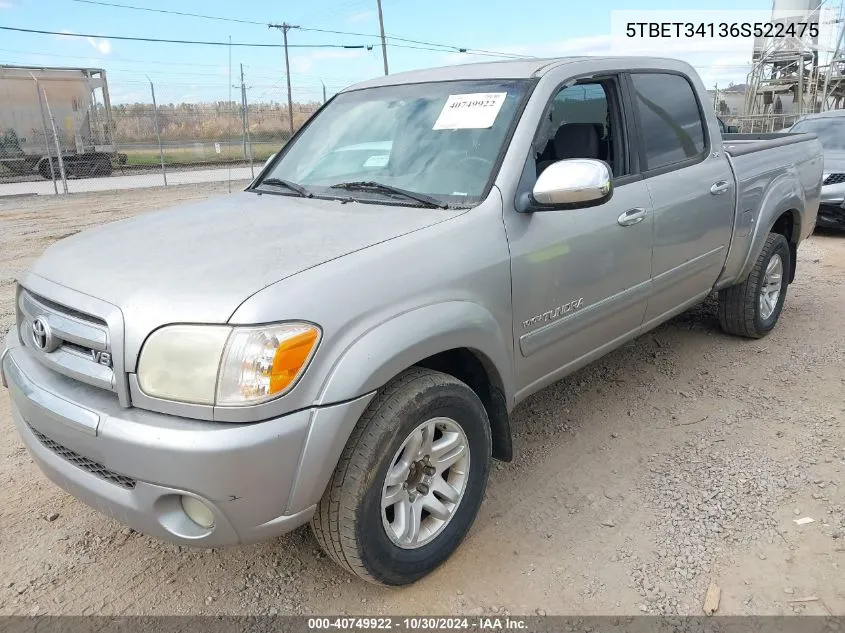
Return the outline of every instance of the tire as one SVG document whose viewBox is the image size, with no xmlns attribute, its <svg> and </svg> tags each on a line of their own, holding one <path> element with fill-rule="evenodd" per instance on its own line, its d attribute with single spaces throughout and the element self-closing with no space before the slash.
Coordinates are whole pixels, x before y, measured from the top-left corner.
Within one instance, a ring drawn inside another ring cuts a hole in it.
<svg viewBox="0 0 845 633">
<path fill-rule="evenodd" d="M 44 159 L 38 163 L 38 171 L 42 178 L 48 180 L 52 180 L 52 176 L 50 166 L 50 159 Z M 54 172 L 58 178 L 58 164 L 56 161 L 52 161 L 54 168 Z"/>
<path fill-rule="evenodd" d="M 339 565 L 368 582 L 396 586 L 413 583 L 442 564 L 460 544 L 470 529 L 484 496 L 491 460 L 491 435 L 489 421 L 482 402 L 466 384 L 446 374 L 423 368 L 412 368 L 402 373 L 379 392 L 360 418 L 347 443 L 311 523 L 312 531 L 323 550 Z M 395 483 L 406 475 L 397 478 L 415 447 L 414 440 L 425 436 L 432 425 L 442 431 L 440 435 L 435 434 L 429 464 L 436 464 L 437 448 L 452 442 L 456 447 L 445 455 L 457 455 L 459 443 L 465 447 L 465 457 L 458 457 L 453 466 L 441 472 L 425 462 L 417 462 L 407 470 L 411 485 L 428 487 L 409 490 L 399 483 L 387 487 L 388 472 Z M 438 514 L 451 505 L 451 513 L 446 521 L 423 509 L 416 542 L 408 536 L 413 531 L 402 530 L 401 510 L 409 508 L 413 497 L 417 508 L 439 502 Z M 453 504 L 440 494 L 444 490 L 437 480 L 450 482 L 450 495 L 458 500 Z M 402 500 L 382 510 L 382 494 L 395 495 Z M 463 495 L 451 494 L 462 487 Z"/>
<path fill-rule="evenodd" d="M 758 258 L 748 277 L 744 282 L 719 291 L 719 320 L 721 328 L 727 333 L 750 338 L 761 338 L 769 333 L 775 326 L 782 310 L 787 291 L 789 274 L 792 265 L 789 244 L 783 235 L 770 233 Z M 761 296 L 765 285 L 768 289 L 769 301 L 764 302 Z M 777 280 L 778 267 L 781 271 Z M 776 289 L 777 297 L 772 294 Z M 776 261 L 780 257 L 779 267 Z"/>
<path fill-rule="evenodd" d="M 95 158 L 94 176 L 105 177 L 111 176 L 113 169 L 110 157 L 103 155 L 98 155 L 96 159 Z"/>
</svg>

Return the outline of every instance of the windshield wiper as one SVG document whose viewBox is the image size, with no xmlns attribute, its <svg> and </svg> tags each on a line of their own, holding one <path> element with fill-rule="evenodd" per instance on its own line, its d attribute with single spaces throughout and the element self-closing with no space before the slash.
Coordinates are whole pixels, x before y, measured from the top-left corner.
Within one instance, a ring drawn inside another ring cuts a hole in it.
<svg viewBox="0 0 845 633">
<path fill-rule="evenodd" d="M 272 177 L 274 178 L 268 178 L 260 182 L 259 185 L 267 185 L 284 187 L 299 194 L 300 196 L 309 198 L 313 197 L 313 193 L 298 183 L 289 180 Z"/>
<path fill-rule="evenodd" d="M 372 181 L 353 181 L 334 184 L 330 188 L 336 188 L 350 190 L 376 191 L 401 196 L 421 203 L 428 207 L 445 209 L 449 208 L 448 205 L 433 197 L 384 184 Z"/>
</svg>

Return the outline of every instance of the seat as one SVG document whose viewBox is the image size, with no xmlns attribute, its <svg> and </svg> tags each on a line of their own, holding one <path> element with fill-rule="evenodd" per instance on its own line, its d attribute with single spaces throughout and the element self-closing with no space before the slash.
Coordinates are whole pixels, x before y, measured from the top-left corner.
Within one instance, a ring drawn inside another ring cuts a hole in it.
<svg viewBox="0 0 845 633">
<path fill-rule="evenodd" d="M 556 132 L 553 141 L 554 159 L 540 160 L 537 164 L 537 176 L 551 163 L 561 160 L 573 158 L 584 158 L 601 159 L 601 145 L 596 123 L 568 123 L 560 126 Z"/>
</svg>

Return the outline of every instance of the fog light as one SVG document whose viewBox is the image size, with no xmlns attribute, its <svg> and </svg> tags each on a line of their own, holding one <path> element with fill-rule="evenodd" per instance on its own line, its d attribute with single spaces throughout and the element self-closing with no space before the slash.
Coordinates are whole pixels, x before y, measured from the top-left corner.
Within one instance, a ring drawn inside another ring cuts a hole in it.
<svg viewBox="0 0 845 633">
<path fill-rule="evenodd" d="M 192 521 L 201 527 L 206 528 L 211 528 L 214 524 L 214 516 L 210 509 L 203 503 L 195 498 L 187 496 L 181 496 L 181 503 L 183 510 Z"/>
</svg>

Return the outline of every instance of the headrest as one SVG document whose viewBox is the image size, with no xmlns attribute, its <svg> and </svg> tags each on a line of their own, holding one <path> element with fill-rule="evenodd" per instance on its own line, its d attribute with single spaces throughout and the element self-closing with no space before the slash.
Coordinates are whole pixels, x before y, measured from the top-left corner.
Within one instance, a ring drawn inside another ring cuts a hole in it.
<svg viewBox="0 0 845 633">
<path fill-rule="evenodd" d="M 554 139 L 554 144 L 557 160 L 571 158 L 591 158 L 596 159 L 600 158 L 599 141 L 599 136 L 594 123 L 571 123 L 561 125 L 556 132 Z"/>
</svg>

